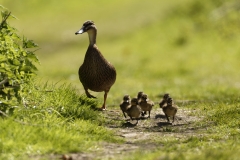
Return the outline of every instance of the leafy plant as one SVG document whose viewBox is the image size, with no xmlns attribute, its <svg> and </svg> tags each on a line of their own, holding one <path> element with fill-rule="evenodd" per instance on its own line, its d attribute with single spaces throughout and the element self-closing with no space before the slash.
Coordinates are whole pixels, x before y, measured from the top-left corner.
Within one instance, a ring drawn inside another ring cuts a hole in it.
<svg viewBox="0 0 240 160">
<path fill-rule="evenodd" d="M 8 11 L 1 6 L 2 10 L 1 12 L 2 20 L 0 26 L 0 85 L 0 110 L 4 112 L 13 112 L 14 108 L 19 102 L 21 100 L 20 91 L 25 91 L 21 84 L 28 83 L 35 74 L 38 68 L 34 65 L 34 61 L 35 62 L 39 63 L 39 61 L 34 53 L 35 51 L 31 49 L 39 46 L 31 40 L 24 37 L 21 38 L 17 33 L 17 31 L 14 27 L 10 26 L 7 20 L 11 17 L 16 18 L 10 14 L 12 13 Z"/>
</svg>

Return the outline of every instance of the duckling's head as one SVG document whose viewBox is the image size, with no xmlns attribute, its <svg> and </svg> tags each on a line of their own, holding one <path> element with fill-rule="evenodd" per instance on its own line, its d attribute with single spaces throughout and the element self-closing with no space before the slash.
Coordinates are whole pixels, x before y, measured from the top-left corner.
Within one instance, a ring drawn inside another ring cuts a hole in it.
<svg viewBox="0 0 240 160">
<path fill-rule="evenodd" d="M 147 94 L 143 94 L 141 98 L 143 101 L 148 101 L 148 95 Z"/>
<path fill-rule="evenodd" d="M 125 95 L 123 98 L 124 103 L 125 102 L 129 102 L 130 100 L 130 96 L 129 95 Z"/>
<path fill-rule="evenodd" d="M 173 99 L 172 98 L 168 98 L 167 100 L 167 104 L 170 105 L 172 105 Z"/>
<path fill-rule="evenodd" d="M 131 103 L 131 105 L 137 105 L 138 103 L 138 99 L 136 98 L 132 98 Z"/>
<path fill-rule="evenodd" d="M 91 29 L 96 29 L 96 27 L 93 21 L 89 20 L 85 22 L 84 21 L 82 28 L 74 34 L 78 35 L 76 34 L 81 34 L 90 30 Z"/>
<path fill-rule="evenodd" d="M 170 96 L 169 97 L 169 93 L 165 93 L 167 94 L 164 94 L 163 99 L 167 100 Z"/>
<path fill-rule="evenodd" d="M 143 92 L 141 91 L 139 91 L 137 97 L 137 99 L 141 99 L 141 98 L 143 94 Z"/>
</svg>

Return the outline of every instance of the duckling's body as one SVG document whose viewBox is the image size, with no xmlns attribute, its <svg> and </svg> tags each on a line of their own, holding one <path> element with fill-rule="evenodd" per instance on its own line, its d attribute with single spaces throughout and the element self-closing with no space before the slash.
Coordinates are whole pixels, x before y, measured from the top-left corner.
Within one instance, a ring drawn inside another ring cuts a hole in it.
<svg viewBox="0 0 240 160">
<path fill-rule="evenodd" d="M 123 100 L 120 105 L 120 109 L 121 109 L 124 116 L 126 118 L 125 112 L 127 111 L 128 107 L 130 107 L 131 103 L 130 104 L 131 99 L 129 95 L 125 95 L 123 98 Z"/>
<path fill-rule="evenodd" d="M 147 112 L 148 110 L 149 114 L 148 118 L 150 118 L 150 113 L 152 109 L 153 105 L 154 107 L 154 102 L 148 99 L 148 98 L 147 94 L 143 94 L 141 98 L 141 100 L 139 104 L 140 108 L 141 106 L 142 111 Z"/>
<path fill-rule="evenodd" d="M 127 108 L 129 109 L 126 110 L 127 115 L 131 118 L 132 121 L 134 117 L 136 120 L 137 118 L 137 122 L 138 124 L 138 120 L 139 118 L 141 113 L 141 109 L 139 105 L 138 107 L 138 102 L 137 98 L 133 98 L 131 101 L 131 106 Z"/>
<path fill-rule="evenodd" d="M 167 105 L 167 99 L 171 96 L 167 93 L 165 94 L 164 95 L 162 99 L 159 104 L 160 108 L 166 107 Z"/>
<path fill-rule="evenodd" d="M 167 106 L 163 107 L 162 109 L 169 123 L 170 121 L 168 117 L 173 117 L 173 119 L 172 123 L 174 123 L 175 116 L 177 112 L 178 106 L 174 104 L 172 98 L 168 98 L 167 102 Z"/>
<path fill-rule="evenodd" d="M 116 78 L 116 71 L 113 65 L 108 62 L 101 53 L 96 44 L 96 40 L 97 30 L 95 24 L 91 21 L 86 21 L 83 25 L 81 29 L 77 32 L 74 34 L 83 34 L 81 33 L 87 32 L 89 37 L 89 42 L 90 42 L 86 53 L 85 56 L 83 64 L 80 67 L 78 72 L 79 74 L 79 78 L 84 88 L 87 97 L 92 98 L 96 98 L 88 92 L 88 88 L 89 89 L 96 92 L 100 92 L 104 91 L 105 92 L 104 97 L 104 102 L 102 106 L 102 110 L 106 110 L 106 103 L 107 95 L 111 87 L 115 82 Z"/>
<path fill-rule="evenodd" d="M 139 91 L 137 95 L 138 103 L 139 104 L 140 104 L 142 96 L 144 93 L 141 91 Z M 144 116 L 146 113 L 146 111 L 142 111 L 141 115 Z"/>
</svg>

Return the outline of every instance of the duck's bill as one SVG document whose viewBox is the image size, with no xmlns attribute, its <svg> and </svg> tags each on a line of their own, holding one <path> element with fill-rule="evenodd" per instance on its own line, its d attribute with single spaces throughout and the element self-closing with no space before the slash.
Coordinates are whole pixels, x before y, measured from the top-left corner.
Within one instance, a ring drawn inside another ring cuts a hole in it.
<svg viewBox="0 0 240 160">
<path fill-rule="evenodd" d="M 84 31 L 81 27 L 81 29 L 75 33 L 75 35 L 84 33 Z"/>
</svg>

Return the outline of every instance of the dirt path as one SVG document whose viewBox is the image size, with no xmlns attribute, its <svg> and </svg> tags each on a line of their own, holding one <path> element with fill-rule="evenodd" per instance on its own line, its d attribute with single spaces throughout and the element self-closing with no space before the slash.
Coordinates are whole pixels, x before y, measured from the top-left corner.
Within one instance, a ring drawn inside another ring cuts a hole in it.
<svg viewBox="0 0 240 160">
<path fill-rule="evenodd" d="M 142 150 L 146 151 L 147 150 L 154 150 L 162 146 L 160 145 L 162 144 L 154 143 L 154 139 L 164 136 L 168 135 L 169 136 L 179 137 L 180 138 L 184 136 L 190 136 L 195 133 L 195 129 L 192 124 L 195 121 L 199 119 L 197 117 L 189 116 L 191 111 L 191 110 L 179 108 L 177 114 L 177 118 L 176 122 L 172 125 L 173 124 L 168 123 L 161 109 L 157 105 L 152 111 L 150 119 L 145 117 L 140 120 L 135 126 L 136 120 L 130 121 L 129 118 L 125 119 L 120 109 L 110 110 L 106 111 L 103 113 L 106 118 L 109 119 L 108 128 L 115 131 L 117 135 L 124 138 L 125 142 L 124 144 L 104 143 L 101 144 L 102 148 L 96 151 L 96 150 L 91 153 L 85 153 L 71 154 L 70 157 L 74 160 L 108 159 L 121 159 L 122 156 L 128 155 L 136 151 Z M 70 160 L 71 158 L 66 158 L 66 160 Z"/>
</svg>

